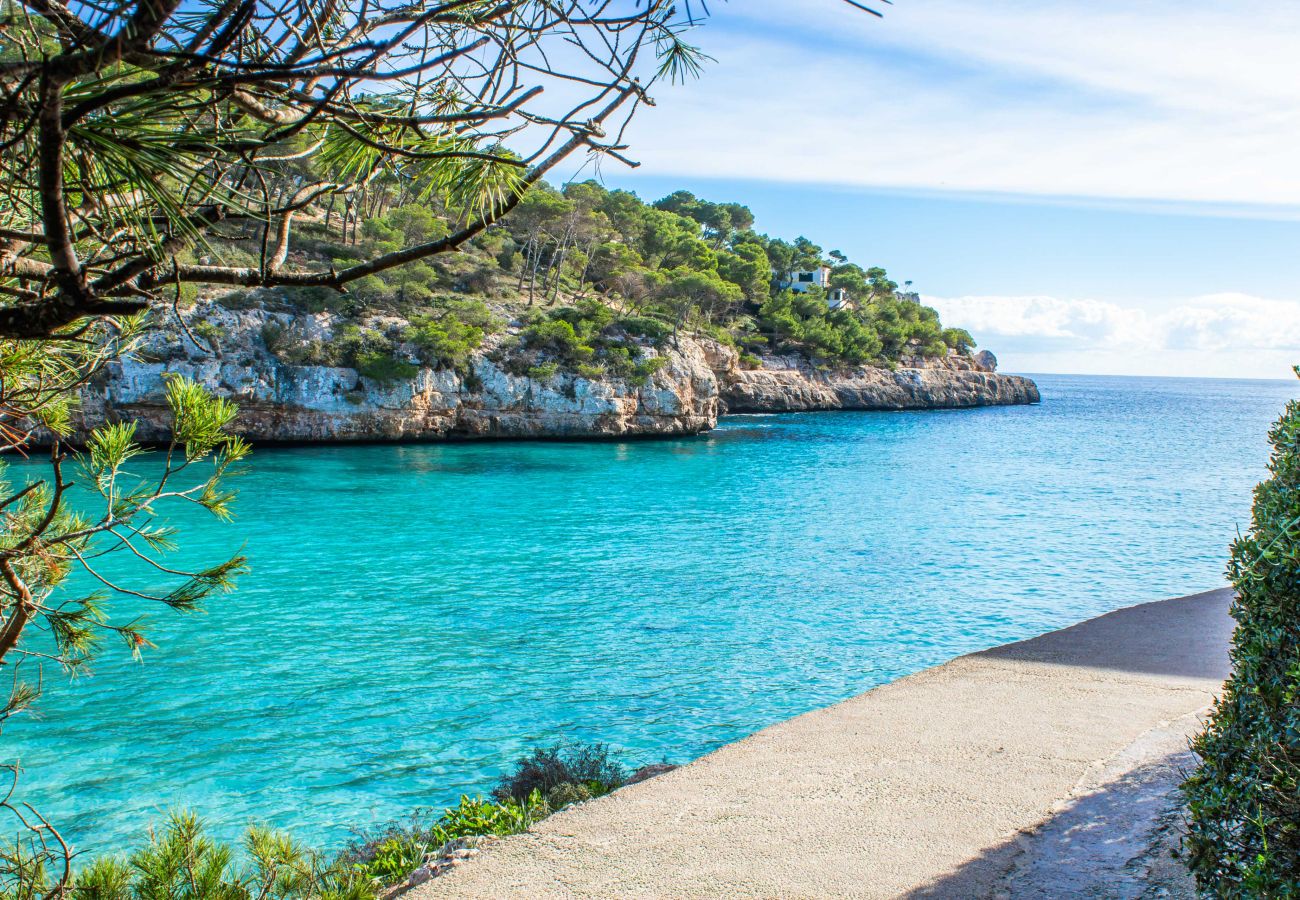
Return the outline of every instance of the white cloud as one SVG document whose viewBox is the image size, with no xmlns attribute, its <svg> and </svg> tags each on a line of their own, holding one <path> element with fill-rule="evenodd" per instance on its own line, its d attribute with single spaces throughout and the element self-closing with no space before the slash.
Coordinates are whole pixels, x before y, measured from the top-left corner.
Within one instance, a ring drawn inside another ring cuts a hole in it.
<svg viewBox="0 0 1300 900">
<path fill-rule="evenodd" d="M 1189 298 L 1157 310 L 1105 300 L 1030 296 L 925 297 L 925 302 L 937 309 L 945 322 L 968 328 L 979 342 L 998 353 L 1004 365 L 1018 370 L 1108 372 L 1139 374 L 1287 377 L 1290 367 L 1300 362 L 1300 301 L 1284 301 L 1239 294 L 1215 294 Z"/>
<path fill-rule="evenodd" d="M 1293 40 L 1300 31 L 1300 5 L 1253 1 L 1197 9 L 1169 0 L 1102 8 L 1076 0 L 1030 3 L 1025 0 L 901 0 L 882 21 L 854 14 L 838 0 L 747 0 L 720 7 L 697 38 L 718 60 L 699 83 L 661 91 L 659 107 L 645 112 L 631 134 L 634 151 L 655 173 L 923 188 L 1238 204 L 1300 204 L 1300 170 L 1292 160 L 1300 139 L 1300 57 Z"/>
</svg>

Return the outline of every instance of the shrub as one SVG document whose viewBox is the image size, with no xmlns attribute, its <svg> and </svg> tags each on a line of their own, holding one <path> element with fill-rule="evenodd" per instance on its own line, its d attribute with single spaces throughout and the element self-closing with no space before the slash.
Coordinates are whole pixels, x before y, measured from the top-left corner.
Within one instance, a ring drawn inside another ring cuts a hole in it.
<svg viewBox="0 0 1300 900">
<path fill-rule="evenodd" d="M 279 347 L 281 347 L 285 336 L 285 329 L 280 323 L 273 321 L 269 321 L 263 324 L 260 334 L 264 345 L 268 351 L 274 354 Z"/>
<path fill-rule="evenodd" d="M 263 305 L 265 294 L 257 291 L 236 290 L 224 292 L 216 298 L 216 303 L 224 308 L 237 311 L 255 308 Z"/>
<path fill-rule="evenodd" d="M 214 323 L 203 319 L 191 326 L 191 331 L 199 338 L 208 344 L 213 351 L 219 350 L 220 342 L 226 335 L 225 329 Z"/>
<path fill-rule="evenodd" d="M 370 860 L 354 865 L 354 871 L 380 885 L 393 884 L 406 878 L 423 864 L 426 854 L 437 849 L 437 845 L 430 844 L 423 834 L 396 835 L 387 838 L 375 845 Z"/>
<path fill-rule="evenodd" d="M 525 372 L 528 378 L 540 381 L 547 381 L 554 377 L 559 371 L 560 365 L 555 362 L 548 362 L 528 367 Z"/>
<path fill-rule="evenodd" d="M 1231 611 L 1238 624 L 1231 644 L 1233 670 L 1204 730 L 1192 743 L 1202 762 L 1183 787 L 1189 811 L 1188 861 L 1202 891 L 1222 898 L 1300 898 L 1300 560 L 1300 401 L 1292 401 L 1269 434 L 1273 452 L 1269 467 L 1271 477 L 1256 487 L 1251 531 L 1233 544 L 1227 573 L 1236 593 Z"/>
<path fill-rule="evenodd" d="M 384 385 L 390 385 L 397 382 L 414 378 L 419 371 L 419 367 L 412 363 L 394 356 L 391 352 L 375 351 L 366 351 L 358 355 L 355 361 L 355 367 L 360 375 L 371 379 Z"/>
<path fill-rule="evenodd" d="M 547 795 L 562 784 L 585 787 L 589 796 L 601 796 L 621 786 L 626 780 L 626 771 L 609 746 L 602 743 L 566 743 L 544 748 L 536 748 L 516 762 L 513 772 L 503 776 L 492 795 L 500 800 L 528 798 L 535 791 Z"/>
<path fill-rule="evenodd" d="M 942 340 L 945 345 L 963 355 L 969 355 L 976 344 L 973 338 L 967 330 L 953 327 L 945 329 L 942 333 Z"/>
<path fill-rule="evenodd" d="M 551 789 L 546 796 L 547 804 L 554 812 L 569 805 L 592 799 L 593 794 L 590 788 L 585 785 L 566 782 Z"/>
<path fill-rule="evenodd" d="M 171 814 L 161 829 L 153 832 L 147 844 L 126 858 L 101 857 L 76 874 L 70 895 L 77 900 L 136 900 L 140 898 L 177 898 L 183 900 L 367 900 L 375 895 L 367 880 L 344 866 L 327 862 L 319 855 L 303 848 L 282 832 L 253 828 L 246 833 L 242 856 L 248 862 L 239 864 L 232 848 L 206 837 L 201 822 L 192 814 L 181 812 Z"/>
<path fill-rule="evenodd" d="M 611 308 L 597 301 L 587 300 L 575 306 L 555 310 L 532 321 L 522 332 L 516 349 L 524 355 L 507 361 L 508 371 L 544 380 L 561 370 L 573 372 L 588 380 L 607 376 L 624 379 L 637 387 L 647 383 L 651 375 L 665 364 L 665 360 L 657 357 L 643 358 L 644 348 L 628 336 L 650 334 L 663 339 L 671 332 L 671 327 L 648 316 L 619 321 Z"/>
<path fill-rule="evenodd" d="M 529 326 L 524 333 L 524 341 L 529 348 L 552 355 L 564 362 L 573 365 L 587 361 L 594 356 L 594 348 L 589 345 L 578 332 L 570 321 L 562 318 L 555 318 L 542 321 Z"/>
<path fill-rule="evenodd" d="M 319 286 L 310 287 L 288 287 L 283 289 L 283 295 L 288 304 L 293 307 L 309 313 L 334 312 L 347 315 L 357 312 L 360 306 L 352 289 L 348 294 L 343 294 L 331 288 Z"/>
<path fill-rule="evenodd" d="M 462 796 L 457 806 L 444 810 L 442 817 L 436 822 L 430 832 L 438 845 L 460 837 L 492 835 L 503 836 L 523 832 L 550 811 L 539 792 L 535 791 L 520 799 L 506 798 L 498 801 Z"/>
<path fill-rule="evenodd" d="M 621 320 L 619 324 L 629 335 L 646 338 L 656 345 L 660 345 L 670 337 L 673 331 L 672 324 L 659 319 L 648 316 L 630 316 Z"/>
<path fill-rule="evenodd" d="M 443 301 L 438 314 L 415 317 L 402 338 L 413 345 L 425 363 L 432 366 L 463 371 L 467 367 L 474 351 L 480 347 L 487 333 L 498 328 L 501 324 L 482 301 L 453 299 Z"/>
<path fill-rule="evenodd" d="M 443 810 L 436 817 L 427 811 L 418 811 L 405 821 L 389 823 L 373 834 L 363 834 L 339 854 L 335 861 L 335 868 L 355 873 L 375 885 L 389 885 L 404 879 L 424 862 L 426 855 L 436 851 L 449 841 L 467 837 L 512 835 L 523 832 L 552 811 L 539 791 L 520 801 L 509 799 L 498 801 L 462 796 L 457 805 Z"/>
</svg>

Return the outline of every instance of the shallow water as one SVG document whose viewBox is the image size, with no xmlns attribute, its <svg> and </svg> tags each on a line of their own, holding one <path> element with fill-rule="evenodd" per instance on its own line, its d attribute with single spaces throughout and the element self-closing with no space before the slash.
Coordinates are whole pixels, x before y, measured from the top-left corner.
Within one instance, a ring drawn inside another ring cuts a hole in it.
<svg viewBox="0 0 1300 900">
<path fill-rule="evenodd" d="M 168 806 L 189 806 L 230 837 L 252 820 L 292 828 L 311 842 L 336 843 L 357 827 L 489 788 L 503 766 L 528 746 L 567 737 L 610 741 L 638 761 L 687 760 L 769 724 L 960 654 L 1040 633 L 1122 606 L 1221 586 L 1227 543 L 1247 524 L 1251 486 L 1265 474 L 1267 426 L 1297 389 L 1292 383 L 1041 376 L 1041 406 L 924 413 L 828 413 L 730 417 L 711 435 L 675 441 L 340 447 L 261 451 L 244 480 L 235 525 L 196 520 L 186 534 L 186 551 L 210 560 L 245 543 L 254 568 L 236 594 L 213 601 L 201 617 L 151 611 L 156 650 L 136 665 L 114 647 L 78 682 L 47 671 L 41 718 L 11 722 L 4 734 L 5 758 L 22 758 L 24 794 L 86 850 L 122 848 Z"/>
</svg>

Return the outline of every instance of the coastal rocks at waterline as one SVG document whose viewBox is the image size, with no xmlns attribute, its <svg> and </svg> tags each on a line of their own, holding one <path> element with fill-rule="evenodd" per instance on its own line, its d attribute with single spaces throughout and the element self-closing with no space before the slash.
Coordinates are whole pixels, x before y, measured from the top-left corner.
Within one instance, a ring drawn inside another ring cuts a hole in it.
<svg viewBox="0 0 1300 900">
<path fill-rule="evenodd" d="M 692 435 L 714 427 L 718 414 L 718 384 L 698 345 L 688 341 L 661 349 L 645 348 L 646 356 L 662 356 L 666 362 L 640 386 L 618 378 L 587 378 L 561 372 L 544 379 L 512 374 L 493 352 L 496 342 L 491 338 L 462 371 L 411 366 L 414 376 L 383 381 L 368 378 L 352 368 L 293 364 L 281 359 L 267 347 L 266 336 L 292 334 L 301 341 L 330 341 L 341 322 L 328 314 L 292 315 L 256 307 L 231 311 L 213 303 L 201 303 L 193 316 L 206 324 L 204 335 L 219 334 L 217 353 L 209 352 L 177 329 L 160 329 L 150 334 L 138 360 L 115 362 L 82 393 L 82 428 L 117 419 L 137 419 L 142 441 L 166 438 L 165 375 L 186 375 L 239 405 L 235 431 L 254 441 L 309 442 L 478 438 L 612 438 L 635 435 Z M 367 323 L 400 330 L 404 321 Z"/>
<path fill-rule="evenodd" d="M 882 410 L 943 409 L 1040 403 L 1040 397 L 1036 384 L 1028 378 L 995 373 L 996 360 L 990 352 L 974 358 L 956 355 L 934 359 L 904 358 L 895 369 L 865 366 L 827 370 L 802 357 L 766 357 L 758 368 L 745 368 L 733 349 L 706 341 L 706 355 L 719 379 L 724 413 L 765 413 L 824 410 Z"/>
<path fill-rule="evenodd" d="M 665 361 L 643 380 L 560 372 L 545 378 L 514 373 L 500 350 L 509 334 L 492 335 L 459 371 L 420 366 L 411 353 L 402 377 L 378 380 L 347 367 L 296 363 L 279 351 L 287 336 L 299 346 L 328 343 L 345 323 L 335 315 L 280 312 L 257 305 L 233 309 L 204 300 L 187 317 L 202 325 L 195 338 L 176 326 L 151 330 L 137 358 L 113 362 L 83 390 L 79 424 L 82 432 L 108 421 L 137 420 L 140 441 L 167 439 L 166 375 L 187 375 L 239 406 L 235 430 L 254 442 L 321 442 L 528 438 L 610 438 L 693 435 L 711 429 L 725 412 L 781 412 L 841 409 L 878 410 L 966 407 L 1039 402 L 1038 390 L 1031 380 L 998 374 L 977 356 L 906 360 L 894 370 L 866 367 L 826 371 L 799 357 L 763 359 L 759 368 L 745 368 L 736 350 L 706 338 L 682 336 L 659 347 L 642 346 L 643 357 L 661 357 Z M 399 335 L 407 322 L 375 318 L 363 324 Z"/>
</svg>

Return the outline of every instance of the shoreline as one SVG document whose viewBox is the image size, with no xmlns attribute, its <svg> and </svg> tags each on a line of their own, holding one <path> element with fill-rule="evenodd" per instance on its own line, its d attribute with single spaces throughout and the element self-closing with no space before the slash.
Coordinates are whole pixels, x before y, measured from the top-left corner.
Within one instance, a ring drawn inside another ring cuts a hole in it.
<svg viewBox="0 0 1300 900">
<path fill-rule="evenodd" d="M 958 408 L 1039 403 L 1041 396 L 1031 379 L 997 373 L 991 356 L 902 357 L 886 366 L 841 367 L 824 371 L 806 357 L 765 357 L 757 369 L 746 368 L 737 349 L 702 335 L 684 334 L 661 345 L 639 345 L 641 355 L 656 364 L 640 377 L 578 367 L 539 374 L 519 371 L 499 347 L 511 334 L 495 334 L 457 367 L 418 365 L 408 360 L 400 373 L 383 376 L 342 365 L 285 361 L 266 343 L 265 332 L 288 327 L 282 315 L 259 308 L 235 311 L 207 301 L 196 306 L 196 315 L 223 334 L 220 350 L 200 353 L 168 331 L 151 332 L 136 358 L 113 361 L 82 389 L 73 432 L 83 434 L 107 421 L 137 421 L 139 441 L 167 441 L 171 417 L 165 398 L 167 378 L 181 375 L 234 402 L 238 411 L 231 430 L 253 443 L 466 442 L 484 440 L 619 440 L 649 437 L 682 437 L 710 431 L 727 410 L 781 412 L 840 409 L 883 410 Z"/>
<path fill-rule="evenodd" d="M 529 832 L 491 844 L 475 860 L 408 892 L 410 900 L 444 897 L 994 897 L 1014 885 L 1022 897 L 1067 872 L 1108 885 L 1119 867 L 1135 877 L 1181 877 L 1180 866 L 1169 867 L 1171 781 L 1179 770 L 1175 756 L 1228 672 L 1229 588 L 1127 607 L 1039 637 L 970 654 L 774 725 L 656 778 L 559 812 Z M 1119 828 L 1128 841 L 1107 840 Z"/>
<path fill-rule="evenodd" d="M 706 437 L 718 429 L 716 425 L 694 432 L 633 432 L 617 434 L 544 434 L 540 433 L 517 435 L 491 433 L 482 435 L 454 433 L 438 436 L 410 436 L 388 437 L 377 435 L 351 438 L 345 437 L 311 438 L 263 438 L 249 439 L 255 449 L 288 449 L 381 446 L 485 445 L 500 444 L 577 444 L 660 443 Z M 1036 406 L 1042 403 L 1038 400 L 1031 403 L 1001 403 L 890 407 L 840 407 L 761 410 L 721 411 L 716 418 L 718 423 L 728 419 L 760 418 L 791 415 L 856 413 L 861 414 L 879 414 L 961 412 L 992 409 Z M 168 446 L 165 440 L 140 440 L 142 446 L 158 449 Z M 40 440 L 31 445 L 38 448 L 48 448 L 48 441 Z M 71 444 L 79 449 L 85 449 L 79 440 Z M 123 416 L 123 420 L 130 421 L 131 416 Z"/>
</svg>

